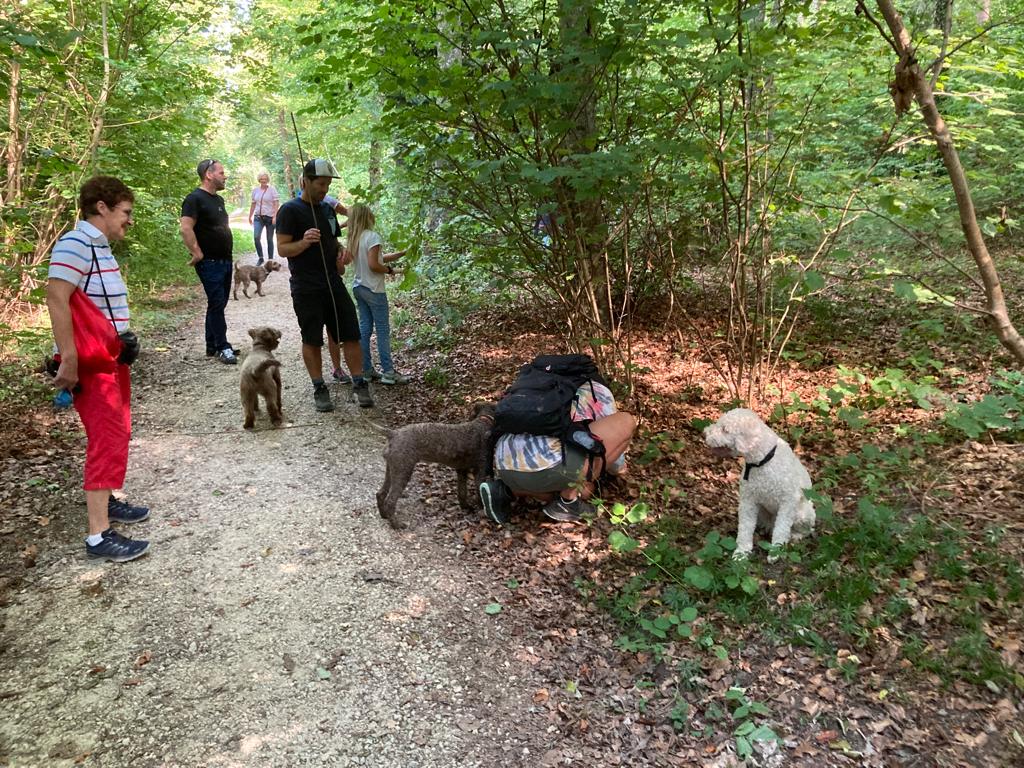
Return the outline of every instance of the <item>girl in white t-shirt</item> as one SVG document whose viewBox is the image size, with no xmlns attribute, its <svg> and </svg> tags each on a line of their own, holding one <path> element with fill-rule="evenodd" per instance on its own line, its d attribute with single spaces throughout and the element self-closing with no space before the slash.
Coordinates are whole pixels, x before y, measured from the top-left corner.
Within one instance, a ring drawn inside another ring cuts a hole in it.
<svg viewBox="0 0 1024 768">
<path fill-rule="evenodd" d="M 373 377 L 374 372 L 370 350 L 370 338 L 375 329 L 381 369 L 380 380 L 381 384 L 405 384 L 410 378 L 395 371 L 391 355 L 389 309 L 385 288 L 385 277 L 396 272 L 390 264 L 404 255 L 404 250 L 383 254 L 383 239 L 374 231 L 375 218 L 369 207 L 363 204 L 357 204 L 349 207 L 347 250 L 355 269 L 353 292 L 356 301 L 359 317 L 364 376 Z"/>
</svg>

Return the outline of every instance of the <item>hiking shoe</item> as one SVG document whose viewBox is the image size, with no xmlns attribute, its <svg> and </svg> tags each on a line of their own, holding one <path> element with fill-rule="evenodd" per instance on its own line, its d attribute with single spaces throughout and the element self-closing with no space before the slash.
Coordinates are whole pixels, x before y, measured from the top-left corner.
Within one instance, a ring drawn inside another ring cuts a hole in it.
<svg viewBox="0 0 1024 768">
<path fill-rule="evenodd" d="M 368 382 L 364 380 L 361 384 L 357 384 L 353 386 L 353 391 L 356 397 L 359 407 L 365 408 L 374 407 L 374 401 L 370 391 Z"/>
<path fill-rule="evenodd" d="M 594 507 L 578 497 L 571 501 L 567 501 L 559 497 L 545 505 L 543 509 L 545 515 L 550 519 L 562 522 L 577 522 L 581 520 L 584 513 L 594 513 Z"/>
<path fill-rule="evenodd" d="M 343 372 L 341 368 L 335 368 L 331 374 L 334 381 L 341 384 L 350 384 L 352 381 L 351 377 L 347 374 Z"/>
<path fill-rule="evenodd" d="M 409 376 L 393 371 L 381 373 L 379 380 L 381 384 L 387 385 L 406 384 L 411 380 Z"/>
<path fill-rule="evenodd" d="M 146 520 L 149 516 L 150 511 L 147 507 L 135 506 L 131 505 L 126 502 L 118 500 L 111 495 L 108 500 L 108 519 L 113 522 L 128 523 L 134 523 Z"/>
<path fill-rule="evenodd" d="M 506 485 L 499 479 L 491 478 L 480 483 L 479 492 L 484 511 L 491 520 L 500 525 L 508 523 L 511 518 L 511 508 L 512 494 Z"/>
<path fill-rule="evenodd" d="M 257 262 L 256 265 L 256 266 L 260 266 L 264 263 L 264 259 L 261 257 L 259 257 Z"/>
<path fill-rule="evenodd" d="M 228 365 L 237 365 L 237 358 L 232 348 L 228 347 L 217 353 L 216 358 L 221 362 Z"/>
<path fill-rule="evenodd" d="M 132 540 L 110 529 L 108 529 L 101 534 L 103 538 L 99 544 L 95 545 L 86 544 L 87 555 L 91 558 L 97 558 L 115 562 L 126 562 L 137 558 L 145 554 L 149 547 L 149 542 L 142 540 Z"/>
<path fill-rule="evenodd" d="M 363 378 L 369 381 L 380 381 L 382 377 L 380 372 L 379 372 L 374 369 L 370 369 L 369 371 L 363 371 Z"/>
<path fill-rule="evenodd" d="M 315 409 L 319 412 L 329 412 L 334 410 L 334 406 L 327 386 L 322 382 L 314 386 L 313 395 Z"/>
</svg>

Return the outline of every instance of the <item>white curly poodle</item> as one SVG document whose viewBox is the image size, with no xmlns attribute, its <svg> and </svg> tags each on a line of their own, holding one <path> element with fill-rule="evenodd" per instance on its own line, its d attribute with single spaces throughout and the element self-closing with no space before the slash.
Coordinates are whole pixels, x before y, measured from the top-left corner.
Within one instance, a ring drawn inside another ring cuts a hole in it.
<svg viewBox="0 0 1024 768">
<path fill-rule="evenodd" d="M 737 408 L 726 413 L 715 423 L 704 429 L 705 442 L 717 457 L 743 457 L 744 469 L 740 482 L 736 557 L 747 557 L 752 550 L 754 528 L 772 529 L 772 544 L 781 546 L 812 532 L 815 521 L 815 511 L 812 503 L 804 496 L 804 490 L 812 486 L 809 474 L 789 445 L 773 431 L 752 410 Z"/>
</svg>

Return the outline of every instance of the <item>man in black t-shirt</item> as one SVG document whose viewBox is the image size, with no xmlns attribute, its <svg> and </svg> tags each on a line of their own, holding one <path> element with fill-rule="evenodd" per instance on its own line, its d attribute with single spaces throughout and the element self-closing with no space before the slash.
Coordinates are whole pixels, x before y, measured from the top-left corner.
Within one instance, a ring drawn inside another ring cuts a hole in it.
<svg viewBox="0 0 1024 768">
<path fill-rule="evenodd" d="M 341 343 L 346 363 L 352 375 L 353 391 L 360 407 L 372 407 L 374 403 L 367 383 L 363 377 L 359 327 L 354 304 L 340 276 L 348 257 L 339 247 L 340 228 L 335 210 L 323 202 L 333 178 L 340 178 L 331 162 L 314 158 L 303 167 L 303 187 L 301 196 L 282 204 L 277 216 L 277 240 L 279 256 L 289 259 L 291 295 L 301 334 L 303 359 L 313 385 L 314 404 L 318 411 L 331 411 L 334 407 L 323 377 L 322 359 L 323 331 L 325 327 L 331 340 Z"/>
<path fill-rule="evenodd" d="M 194 267 L 207 295 L 208 303 L 205 321 L 206 355 L 232 365 L 237 363 L 237 353 L 228 342 L 225 314 L 232 277 L 233 238 L 224 201 L 217 193 L 226 187 L 226 173 L 223 165 L 215 160 L 204 160 L 196 167 L 201 184 L 184 199 L 181 212 L 180 231 L 184 243 L 191 255 L 190 265 Z"/>
</svg>

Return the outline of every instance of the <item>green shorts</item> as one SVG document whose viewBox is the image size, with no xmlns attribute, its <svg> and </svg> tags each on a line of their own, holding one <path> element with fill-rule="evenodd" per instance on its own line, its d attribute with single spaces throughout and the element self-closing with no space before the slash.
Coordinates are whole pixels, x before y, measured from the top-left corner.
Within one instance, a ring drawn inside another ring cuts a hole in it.
<svg viewBox="0 0 1024 768">
<path fill-rule="evenodd" d="M 501 469 L 496 469 L 496 476 L 500 479 L 515 493 L 535 494 L 556 492 L 568 488 L 581 481 L 583 476 L 586 453 L 575 446 L 569 445 L 565 447 L 565 461 L 550 468 L 532 472 Z"/>
</svg>

